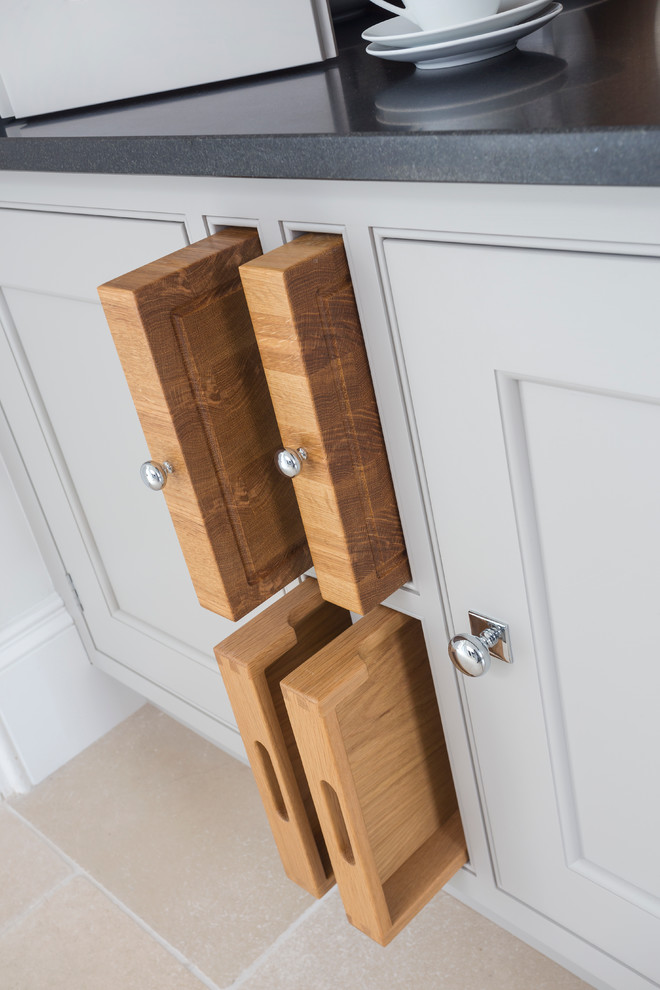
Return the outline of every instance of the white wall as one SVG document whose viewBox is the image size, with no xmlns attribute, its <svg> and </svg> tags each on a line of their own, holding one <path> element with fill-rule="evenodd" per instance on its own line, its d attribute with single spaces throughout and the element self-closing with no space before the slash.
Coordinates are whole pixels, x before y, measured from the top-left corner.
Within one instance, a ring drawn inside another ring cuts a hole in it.
<svg viewBox="0 0 660 990">
<path fill-rule="evenodd" d="M 29 484 L 3 412 L 0 407 L 0 796 L 30 789 L 141 706 L 144 699 L 91 666 L 74 622 L 53 584 L 16 488 L 26 491 Z"/>
</svg>

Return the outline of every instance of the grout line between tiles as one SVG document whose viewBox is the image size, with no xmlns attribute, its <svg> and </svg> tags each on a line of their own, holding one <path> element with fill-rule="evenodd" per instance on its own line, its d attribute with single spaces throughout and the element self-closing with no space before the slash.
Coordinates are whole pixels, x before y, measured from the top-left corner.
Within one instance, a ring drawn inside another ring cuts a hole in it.
<svg viewBox="0 0 660 990">
<path fill-rule="evenodd" d="M 331 897 L 336 896 L 337 887 L 333 887 L 324 896 L 309 907 L 290 924 L 287 929 L 276 938 L 267 949 L 262 952 L 225 990 L 239 990 L 250 977 L 254 975 L 281 946 L 286 943 L 298 928 L 321 908 Z"/>
<path fill-rule="evenodd" d="M 36 910 L 46 903 L 54 894 L 67 885 L 79 874 L 74 870 L 48 890 L 40 895 L 36 900 L 32 902 L 20 913 L 12 917 L 2 926 L 0 926 L 0 938 L 9 932 L 32 914 Z"/>
<path fill-rule="evenodd" d="M 98 890 L 180 963 L 192 975 L 208 990 L 223 990 L 208 977 L 193 963 L 175 947 L 165 939 L 146 922 L 85 870 L 71 857 L 67 854 L 54 842 L 14 808 L 10 805 L 6 805 L 7 809 L 64 860 L 72 869 L 72 874 L 46 894 L 41 900 L 46 900 L 53 892 L 78 876 L 84 877 Z M 36 902 L 24 913 L 23 917 L 31 912 L 40 903 Z"/>
<path fill-rule="evenodd" d="M 178 961 L 209 990 L 223 990 L 146 922 L 92 876 L 52 840 L 38 829 L 31 821 L 23 816 L 13 806 L 6 804 L 6 809 L 19 820 L 67 863 L 72 870 L 72 874 L 45 895 L 43 901 L 57 889 L 69 882 L 77 876 L 83 876 Z M 237 990 L 268 961 L 280 946 L 284 944 L 306 920 L 312 916 L 331 898 L 337 895 L 337 888 L 334 887 L 320 899 L 316 901 L 296 918 L 232 983 L 227 986 L 224 990 Z M 24 913 L 27 914 L 41 902 L 37 902 Z"/>
</svg>

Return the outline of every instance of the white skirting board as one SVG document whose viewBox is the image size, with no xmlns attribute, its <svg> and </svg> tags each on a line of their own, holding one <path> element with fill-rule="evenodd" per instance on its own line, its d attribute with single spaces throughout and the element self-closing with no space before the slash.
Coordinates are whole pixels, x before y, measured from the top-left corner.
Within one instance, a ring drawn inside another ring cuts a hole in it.
<svg viewBox="0 0 660 990">
<path fill-rule="evenodd" d="M 137 710 L 144 702 L 144 698 L 91 665 L 72 619 L 58 595 L 53 594 L 0 630 L 0 794 L 5 797 L 12 793 L 25 791 L 42 780 Z"/>
</svg>

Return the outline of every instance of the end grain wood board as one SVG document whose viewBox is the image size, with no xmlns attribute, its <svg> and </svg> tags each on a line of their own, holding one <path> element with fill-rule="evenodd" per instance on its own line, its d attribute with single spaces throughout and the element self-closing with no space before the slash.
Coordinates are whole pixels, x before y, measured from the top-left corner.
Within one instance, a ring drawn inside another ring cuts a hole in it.
<svg viewBox="0 0 660 990">
<path fill-rule="evenodd" d="M 363 614 L 410 579 L 405 547 L 371 378 L 342 238 L 337 235 L 308 234 L 241 266 L 240 273 L 258 342 L 284 446 L 308 452 L 301 472 L 293 481 L 321 592 L 326 599 Z"/>
<path fill-rule="evenodd" d="M 349 922 L 380 943 L 387 944 L 468 859 L 421 623 L 380 605 L 282 681 L 282 690 Z"/>
<path fill-rule="evenodd" d="M 215 647 L 215 653 L 284 867 L 288 877 L 318 898 L 335 883 L 327 851 L 282 696 L 280 681 L 351 625 L 350 612 L 322 600 L 316 581 L 308 579 Z"/>
<path fill-rule="evenodd" d="M 235 621 L 256 607 L 312 565 L 299 512 L 288 481 L 272 469 L 281 441 L 237 267 L 262 252 L 256 231 L 242 228 L 225 230 L 103 285 L 98 290 L 153 460 L 170 462 L 174 469 L 163 491 L 201 605 Z"/>
</svg>

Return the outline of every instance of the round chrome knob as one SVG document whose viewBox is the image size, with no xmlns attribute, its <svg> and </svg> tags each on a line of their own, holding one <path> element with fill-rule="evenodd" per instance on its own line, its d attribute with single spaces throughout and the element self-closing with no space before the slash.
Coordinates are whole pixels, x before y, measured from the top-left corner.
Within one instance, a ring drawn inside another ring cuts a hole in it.
<svg viewBox="0 0 660 990">
<path fill-rule="evenodd" d="M 151 489 L 157 491 L 161 490 L 166 484 L 168 474 L 173 473 L 173 468 L 169 461 L 165 461 L 161 464 L 153 461 L 147 461 L 142 464 L 140 468 L 140 476 L 145 485 Z"/>
<path fill-rule="evenodd" d="M 302 468 L 302 462 L 307 459 L 307 453 L 304 448 L 300 447 L 296 450 L 289 448 L 285 448 L 279 451 L 276 456 L 276 464 L 280 472 L 284 475 L 291 478 L 296 477 L 300 472 Z"/>
<path fill-rule="evenodd" d="M 449 656 L 456 668 L 467 676 L 476 677 L 482 676 L 490 670 L 491 660 L 489 649 L 501 639 L 501 631 L 494 627 L 487 629 L 479 636 L 467 634 L 459 634 L 451 639 L 448 648 Z"/>
</svg>

